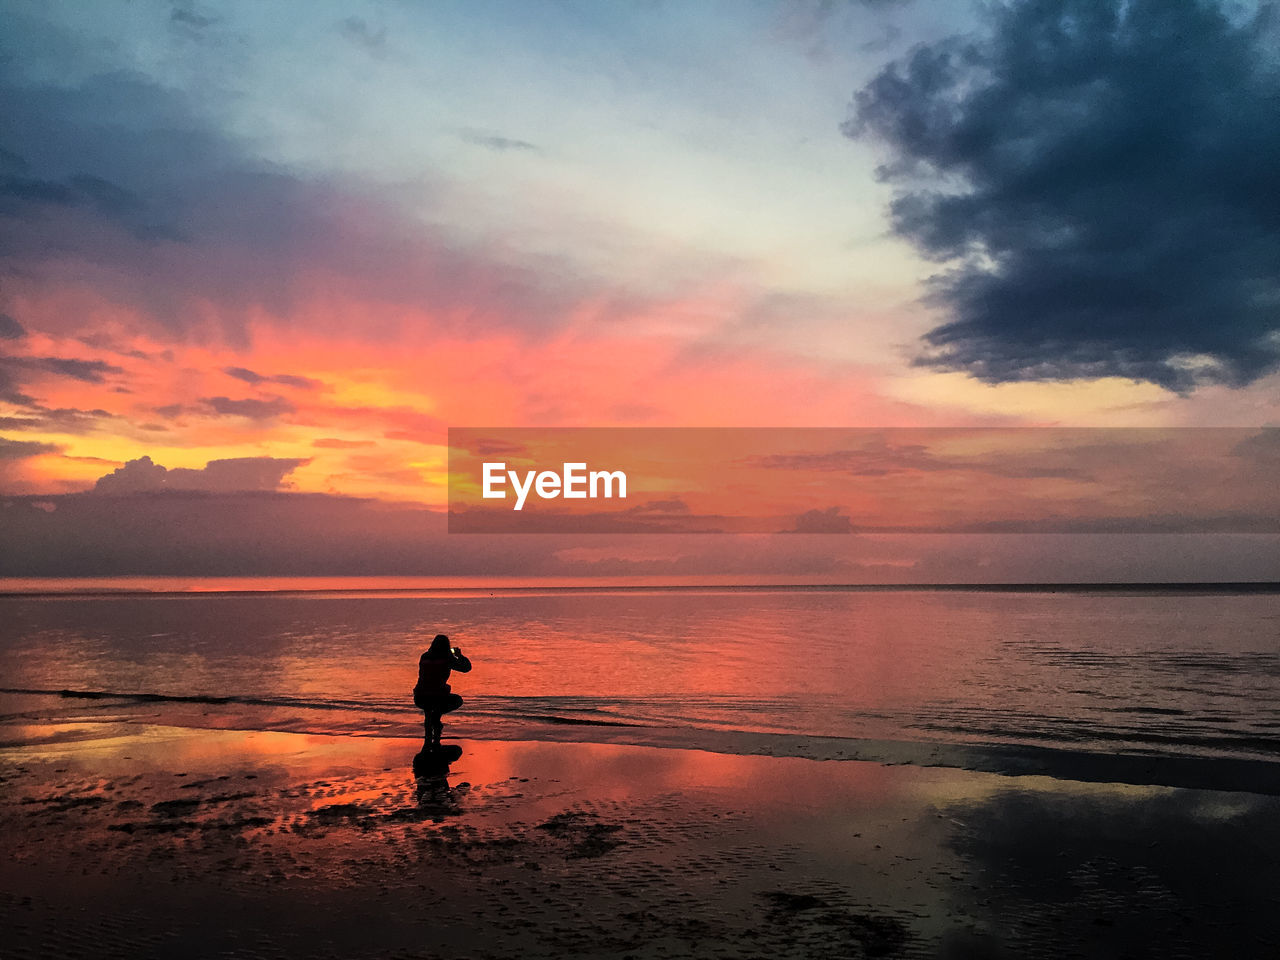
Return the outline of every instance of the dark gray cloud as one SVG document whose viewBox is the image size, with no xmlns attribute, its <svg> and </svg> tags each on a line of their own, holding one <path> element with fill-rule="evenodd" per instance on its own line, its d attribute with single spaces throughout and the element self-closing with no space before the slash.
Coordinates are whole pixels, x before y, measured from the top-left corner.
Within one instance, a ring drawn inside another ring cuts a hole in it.
<svg viewBox="0 0 1280 960">
<path fill-rule="evenodd" d="M 170 469 L 153 462 L 148 455 L 130 462 L 97 480 L 93 492 L 101 494 L 130 494 L 159 491 L 192 491 L 220 493 L 279 490 L 285 477 L 300 465 L 309 461 L 302 459 L 259 457 L 255 458 L 231 458 L 210 461 L 201 469 L 179 468 Z"/>
<path fill-rule="evenodd" d="M 279 374 L 270 378 L 271 382 L 282 385 L 302 389 L 313 390 L 321 388 L 324 384 L 320 381 L 313 378 L 303 376 L 287 374 Z"/>
<path fill-rule="evenodd" d="M 663 499 L 652 499 L 631 508 L 625 512 L 633 514 L 688 515 L 692 512 L 686 501 L 678 497 Z"/>
<path fill-rule="evenodd" d="M 226 367 L 222 369 L 227 375 L 244 382 L 257 385 L 267 379 L 267 378 L 249 369 L 240 367 Z"/>
<path fill-rule="evenodd" d="M 106 239 L 88 225 L 102 222 L 140 241 L 180 237 L 180 219 L 158 202 L 156 185 L 172 182 L 187 163 L 186 171 L 208 170 L 214 141 L 182 117 L 177 103 L 140 78 L 125 74 L 110 74 L 80 88 L 30 86 L 15 77 L 12 63 L 0 62 L 0 99 L 5 105 L 5 121 L 0 127 L 0 256 L 11 259 L 36 250 L 63 252 L 92 248 Z M 142 160 L 154 156 L 156 171 L 149 183 Z M 79 236 L 65 235 L 74 225 L 83 233 Z M 60 229 L 51 232 L 45 224 L 51 219 Z"/>
<path fill-rule="evenodd" d="M 1004 448 L 984 455 L 962 456 L 935 453 L 924 443 L 913 443 L 873 437 L 862 441 L 861 446 L 820 452 L 781 453 L 748 458 L 746 463 L 767 469 L 845 473 L 853 476 L 873 478 L 920 472 L 965 472 L 1019 479 L 1059 478 L 1088 479 L 1090 474 L 1083 464 L 1104 466 L 1120 452 L 1132 457 L 1133 451 L 1120 446 L 1084 442 L 1088 434 L 1083 432 L 1069 439 L 1073 442 L 1069 448 L 1020 452 L 1013 440 L 1005 439 Z"/>
<path fill-rule="evenodd" d="M 4 364 L 0 362 L 0 400 L 20 406 L 24 406 L 36 403 L 35 398 L 23 392 L 19 388 L 18 380 L 13 371 L 6 368 Z"/>
<path fill-rule="evenodd" d="M 470 442 L 466 449 L 471 453 L 477 456 L 488 457 L 502 456 L 507 457 L 525 457 L 529 455 L 528 448 L 522 444 L 497 438 L 479 438 L 475 439 L 467 438 Z M 452 446 L 454 441 L 451 436 L 450 445 Z M 461 443 L 462 438 L 458 438 Z"/>
<path fill-rule="evenodd" d="M 9 315 L 4 313 L 0 313 L 0 340 L 13 340 L 20 339 L 26 336 L 26 330 L 16 319 Z"/>
<path fill-rule="evenodd" d="M 808 534 L 848 534 L 853 532 L 849 516 L 841 514 L 841 507 L 837 505 L 823 510 L 811 509 L 797 516 L 794 528 L 785 532 Z"/>
<path fill-rule="evenodd" d="M 0 210 L 11 215 L 22 215 L 27 207 L 48 204 L 59 206 L 81 206 L 92 207 L 112 217 L 124 218 L 141 209 L 142 204 L 136 195 L 103 179 L 86 175 L 73 175 L 61 180 L 43 179 L 33 177 L 8 175 L 0 177 Z"/>
<path fill-rule="evenodd" d="M 925 44 L 888 66 L 859 93 L 847 134 L 879 136 L 896 155 L 880 174 L 900 187 L 891 209 L 894 230 L 949 269 L 934 278 L 933 298 L 951 317 L 926 335 L 923 364 L 967 372 L 987 382 L 1123 376 L 1186 392 L 1205 382 L 1246 385 L 1280 366 L 1280 74 L 1275 26 L 1265 13 L 1237 22 L 1209 1 L 1031 0 L 992 7 L 986 35 Z"/>
<path fill-rule="evenodd" d="M 108 375 L 120 374 L 124 372 L 122 368 L 102 361 L 88 361 L 71 358 L 28 356 L 0 356 L 0 399 L 15 405 L 34 408 L 39 408 L 38 400 L 21 389 L 30 381 L 44 375 L 65 377 L 83 382 L 97 384 L 103 383 Z"/>
<path fill-rule="evenodd" d="M 472 129 L 465 129 L 459 132 L 459 137 L 465 142 L 491 150 L 499 152 L 521 151 L 534 152 L 540 152 L 540 147 L 528 141 L 502 136 L 484 131 Z"/>
<path fill-rule="evenodd" d="M 602 298 L 596 284 L 568 263 L 496 254 L 483 239 L 459 240 L 446 226 L 426 224 L 407 209 L 449 188 L 428 176 L 414 184 L 415 202 L 407 205 L 394 189 L 345 178 L 304 175 L 261 159 L 254 150 L 218 128 L 202 103 L 137 73 L 112 72 L 56 85 L 24 69 L 31 44 L 59 47 L 64 60 L 92 62 L 82 40 L 21 18 L 0 39 L 0 269 L 13 279 L 13 289 L 34 294 L 90 278 L 96 295 L 136 310 L 162 333 L 179 337 L 211 323 L 230 344 L 246 343 L 245 318 L 256 310 L 284 321 L 314 296 L 315 283 L 302 282 L 321 275 L 332 297 L 375 301 L 429 312 L 443 328 L 470 334 L 515 323 L 532 332 L 552 328 L 588 298 L 607 316 L 636 308 L 636 298 L 620 293 Z M 383 320 L 387 336 L 398 335 L 399 319 Z M 385 330 L 372 322 L 361 331 L 374 340 Z M 521 149 L 519 141 L 507 139 L 507 149 Z"/>
<path fill-rule="evenodd" d="M 10 362 L 25 368 L 66 377 L 84 382 L 97 384 L 102 383 L 108 374 L 120 374 L 124 372 L 121 367 L 98 360 L 89 361 L 71 358 L 47 357 L 11 358 Z"/>
<path fill-rule="evenodd" d="M 46 453 L 57 452 L 59 448 L 52 444 L 33 441 L 18 441 L 0 437 L 0 460 L 12 460 L 21 459 Z"/>
<path fill-rule="evenodd" d="M 51 408 L 27 399 L 28 402 L 15 404 L 21 408 L 16 415 L 0 417 L 0 429 L 15 430 L 31 430 L 71 434 L 87 434 L 99 429 L 109 422 L 117 422 L 120 417 L 100 408 L 88 410 L 73 408 Z"/>
<path fill-rule="evenodd" d="M 202 31 L 219 23 L 219 18 L 211 15 L 202 14 L 186 5 L 175 5 L 170 14 L 170 22 L 195 31 Z"/>
<path fill-rule="evenodd" d="M 860 448 L 829 451 L 773 454 L 749 458 L 746 462 L 767 469 L 848 473 L 857 476 L 878 477 L 910 471 L 934 471 L 954 468 L 951 464 L 931 453 L 924 444 L 898 443 L 874 438 L 864 442 Z"/>
<path fill-rule="evenodd" d="M 339 23 L 338 28 L 339 32 L 346 40 L 368 52 L 371 56 L 380 57 L 385 54 L 387 35 L 386 27 L 374 28 L 363 18 L 353 16 L 345 19 Z"/>
<path fill-rule="evenodd" d="M 223 372 L 234 378 L 253 385 L 269 382 L 302 389 L 317 389 L 323 385 L 320 381 L 307 377 L 285 374 L 271 376 L 263 375 L 244 367 L 224 367 Z"/>
<path fill-rule="evenodd" d="M 295 410 L 294 405 L 282 397 L 234 399 L 223 396 L 203 398 L 203 403 L 214 412 L 223 415 L 239 416 L 256 420 L 267 420 Z"/>
</svg>

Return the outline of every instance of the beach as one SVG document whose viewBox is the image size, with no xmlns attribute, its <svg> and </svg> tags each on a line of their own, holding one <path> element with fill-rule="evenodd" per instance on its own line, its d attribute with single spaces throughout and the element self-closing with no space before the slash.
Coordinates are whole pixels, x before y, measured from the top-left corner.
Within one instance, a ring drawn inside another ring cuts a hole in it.
<svg viewBox="0 0 1280 960">
<path fill-rule="evenodd" d="M 5 846 L 0 892 L 7 957 L 992 957 L 1267 956 L 1279 949 L 1280 797 L 1257 793 L 1114 784 L 860 761 L 825 761 L 583 742 L 462 741 L 463 756 L 447 771 L 414 769 L 414 740 L 124 724 L 59 742 L 54 730 L 27 728 L 33 742 L 0 750 Z"/>
</svg>

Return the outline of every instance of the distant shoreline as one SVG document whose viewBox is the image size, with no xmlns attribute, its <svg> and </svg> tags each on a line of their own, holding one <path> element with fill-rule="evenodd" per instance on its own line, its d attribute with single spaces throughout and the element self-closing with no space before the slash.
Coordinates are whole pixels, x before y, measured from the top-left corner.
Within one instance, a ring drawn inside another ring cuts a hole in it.
<svg viewBox="0 0 1280 960">
<path fill-rule="evenodd" d="M 871 584 L 714 584 L 562 584 L 466 586 L 366 586 L 360 587 L 320 586 L 204 588 L 197 585 L 172 589 L 102 585 L 98 578 L 28 578 L 45 584 L 45 589 L 4 589 L 0 579 L 0 599 L 24 598 L 213 597 L 338 595 L 347 596 L 458 596 L 562 594 L 593 594 L 663 592 L 838 592 L 861 593 L 900 592 L 1045 593 L 1151 593 L 1262 594 L 1280 593 L 1280 581 L 1170 582 L 971 583 Z M 49 580 L 66 581 L 67 589 L 47 587 Z M 85 580 L 99 585 L 79 588 L 74 585 Z M 179 578 L 196 582 L 206 578 Z M 127 577 L 121 580 L 138 580 L 147 578 Z M 261 578 L 299 580 L 304 578 Z"/>
</svg>

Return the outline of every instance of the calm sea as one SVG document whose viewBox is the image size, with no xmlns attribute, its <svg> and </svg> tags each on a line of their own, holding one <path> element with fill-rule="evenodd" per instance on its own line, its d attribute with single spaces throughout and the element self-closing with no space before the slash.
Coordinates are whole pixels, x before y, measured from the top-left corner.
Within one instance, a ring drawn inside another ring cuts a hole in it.
<svg viewBox="0 0 1280 960">
<path fill-rule="evenodd" d="M 616 739 L 655 728 L 691 747 L 729 732 L 794 744 L 799 737 L 969 744 L 1035 745 L 1082 751 L 1280 760 L 1280 592 L 861 590 L 833 588 L 567 589 L 132 595 L 0 597 L 0 673 L 8 743 L 48 734 L 89 736 L 103 724 L 144 722 L 413 737 L 422 721 L 410 702 L 418 655 L 435 632 L 447 633 L 474 662 L 474 672 L 453 678 L 467 705 L 451 719 L 451 734 L 473 737 Z"/>
</svg>

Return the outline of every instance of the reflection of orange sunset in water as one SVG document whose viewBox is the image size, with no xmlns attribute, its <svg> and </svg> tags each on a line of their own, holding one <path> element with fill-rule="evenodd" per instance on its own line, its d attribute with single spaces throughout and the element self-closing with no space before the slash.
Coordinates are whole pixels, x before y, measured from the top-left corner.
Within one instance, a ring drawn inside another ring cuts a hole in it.
<svg viewBox="0 0 1280 960">
<path fill-rule="evenodd" d="M 526 802 L 519 805 L 521 817 L 535 817 L 560 802 L 534 795 L 547 791 L 547 785 L 563 782 L 601 801 L 624 801 L 629 797 L 702 790 L 734 793 L 757 817 L 839 805 L 852 791 L 866 808 L 897 803 L 908 784 L 880 764 L 856 763 L 843 764 L 836 779 L 814 784 L 804 798 L 789 796 L 785 787 L 799 768 L 809 767 L 813 761 L 790 759 L 763 765 L 758 758 L 730 754 L 583 743 L 568 750 L 561 744 L 526 741 L 470 741 L 465 744 L 461 758 L 426 775 L 453 787 L 503 787 L 508 793 L 530 792 Z M 367 776 L 368 784 L 348 783 L 342 789 L 341 802 L 378 807 L 386 803 L 388 789 L 401 791 L 415 779 L 411 761 L 421 745 L 411 738 L 357 738 L 272 732 L 122 725 L 118 737 L 99 737 L 34 750 L 33 759 L 45 749 L 73 772 L 96 772 L 105 776 L 180 771 L 181 779 L 196 784 L 232 771 L 237 782 L 249 774 L 265 788 L 277 788 L 285 778 L 301 783 Z M 305 807 L 319 811 L 335 802 L 321 790 L 306 798 Z M 36 728 L 25 728 L 23 736 L 38 736 Z M 484 813 L 483 801 L 476 799 L 476 812 Z M 539 786 L 521 787 L 534 779 Z"/>
<path fill-rule="evenodd" d="M 21 614 L 6 625 L 0 650 L 15 722 L 134 723 L 421 740 L 424 715 L 412 705 L 418 660 L 436 633 L 446 633 L 476 667 L 449 680 L 465 704 L 445 720 L 446 739 L 579 741 L 704 747 L 717 750 L 837 758 L 851 755 L 858 741 L 924 745 L 921 750 L 990 743 L 1064 751 L 1125 749 L 1162 755 L 1180 752 L 1170 729 L 1217 755 L 1260 761 L 1273 750 L 1275 675 L 1269 672 L 1273 593 L 1264 588 L 1157 590 L 1119 586 L 1109 589 L 976 591 L 759 588 L 524 589 L 450 592 L 109 595 L 2 600 Z M 900 756 L 903 747 L 882 746 L 874 756 Z M 1239 662 L 1262 666 L 1241 675 L 1230 668 Z"/>
</svg>

